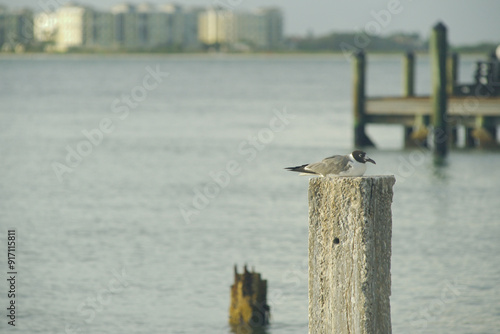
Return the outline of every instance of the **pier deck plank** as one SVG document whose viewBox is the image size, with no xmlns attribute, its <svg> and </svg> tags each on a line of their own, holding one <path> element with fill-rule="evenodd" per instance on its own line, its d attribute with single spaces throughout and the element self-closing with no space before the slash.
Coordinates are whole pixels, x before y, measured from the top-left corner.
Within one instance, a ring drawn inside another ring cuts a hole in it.
<svg viewBox="0 0 500 334">
<path fill-rule="evenodd" d="M 365 111 L 367 123 L 398 124 L 403 124 L 409 126 L 414 125 L 416 116 L 426 116 L 431 114 L 431 99 L 428 95 L 418 97 L 372 97 L 366 99 Z M 500 125 L 500 97 L 495 97 L 481 98 L 473 96 L 458 97 L 454 96 L 448 99 L 448 104 L 447 117 L 451 123 L 459 123 L 471 126 L 475 124 L 475 120 L 477 116 L 485 116 L 492 117 L 495 124 Z"/>
</svg>

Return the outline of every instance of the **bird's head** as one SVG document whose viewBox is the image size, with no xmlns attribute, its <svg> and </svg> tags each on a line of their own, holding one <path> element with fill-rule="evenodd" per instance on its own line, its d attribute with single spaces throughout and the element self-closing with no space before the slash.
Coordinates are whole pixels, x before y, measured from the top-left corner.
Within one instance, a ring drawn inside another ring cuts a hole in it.
<svg viewBox="0 0 500 334">
<path fill-rule="evenodd" d="M 352 155 L 355 160 L 361 163 L 372 162 L 370 163 L 376 164 L 374 160 L 373 160 L 367 156 L 366 152 L 357 150 L 356 150 L 352 152 Z"/>
</svg>

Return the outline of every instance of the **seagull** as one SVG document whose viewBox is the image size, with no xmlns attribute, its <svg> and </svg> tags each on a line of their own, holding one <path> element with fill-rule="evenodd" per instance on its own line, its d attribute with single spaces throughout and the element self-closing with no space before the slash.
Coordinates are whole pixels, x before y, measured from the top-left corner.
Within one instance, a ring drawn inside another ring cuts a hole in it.
<svg viewBox="0 0 500 334">
<path fill-rule="evenodd" d="M 352 176 L 350 177 L 362 176 L 365 172 L 367 167 L 365 162 L 369 162 L 376 164 L 374 160 L 370 159 L 365 152 L 356 150 L 347 155 L 336 155 L 326 158 L 319 162 L 293 167 L 288 167 L 284 169 L 296 172 L 300 172 L 300 175 L 316 175 L 324 177 L 328 175 L 339 176 Z"/>
</svg>

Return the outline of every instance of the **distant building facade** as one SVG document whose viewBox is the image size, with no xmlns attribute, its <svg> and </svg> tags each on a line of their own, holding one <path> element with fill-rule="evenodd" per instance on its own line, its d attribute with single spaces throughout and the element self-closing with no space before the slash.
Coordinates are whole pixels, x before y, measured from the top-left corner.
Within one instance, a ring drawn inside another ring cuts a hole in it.
<svg viewBox="0 0 500 334">
<path fill-rule="evenodd" d="M 34 39 L 34 34 L 33 13 L 30 9 L 25 9 L 10 11 L 2 6 L 0 9 L 0 45 L 3 51 L 23 51 L 25 47 L 33 43 Z"/>
<path fill-rule="evenodd" d="M 56 13 L 57 26 L 56 41 L 57 50 L 64 51 L 74 47 L 80 47 L 84 45 L 86 41 L 85 37 L 87 18 L 90 14 L 91 10 L 85 7 L 71 5 L 67 5 L 59 8 Z"/>
<path fill-rule="evenodd" d="M 34 40 L 42 42 L 50 42 L 55 41 L 56 36 L 57 32 L 57 16 L 56 12 L 48 13 L 41 12 L 34 15 Z"/>
<path fill-rule="evenodd" d="M 18 45 L 26 45 L 35 41 L 40 45 L 62 52 L 74 49 L 117 50 L 153 50 L 192 51 L 199 50 L 204 46 L 208 47 L 218 45 L 234 49 L 270 50 L 279 48 L 283 39 L 283 23 L 282 12 L 276 8 L 266 8 L 251 12 L 237 12 L 229 9 L 196 7 L 186 8 L 176 4 L 151 5 L 146 3 L 137 5 L 127 4 L 119 4 L 112 7 L 110 11 L 99 11 L 87 6 L 68 3 L 50 12 L 43 12 L 35 14 L 28 10 L 10 12 L 0 6 L 0 45 L 4 49 Z"/>
<path fill-rule="evenodd" d="M 139 38 L 139 16 L 144 14 L 139 15 L 136 10 L 135 6 L 128 4 L 120 4 L 112 7 L 111 12 L 113 16 L 114 42 L 113 44 L 121 48 L 130 49 L 138 48 L 140 43 Z"/>
<path fill-rule="evenodd" d="M 231 43 L 235 42 L 229 33 L 234 30 L 233 23 L 234 15 L 232 11 L 219 8 L 210 8 L 205 11 L 201 12 L 198 17 L 198 36 L 200 41 L 206 45 L 213 45 Z"/>
<path fill-rule="evenodd" d="M 55 42 L 57 50 L 63 51 L 73 48 L 118 49 L 130 50 L 149 49 L 197 49 L 200 44 L 197 37 L 197 12 L 185 10 L 180 5 L 162 5 L 158 7 L 148 4 L 133 5 L 129 4 L 120 4 L 112 7 L 110 12 L 100 12 L 84 6 L 67 5 L 56 10 L 57 22 L 57 36 Z"/>
<path fill-rule="evenodd" d="M 259 16 L 263 17 L 264 21 L 264 27 L 265 35 L 264 42 L 265 47 L 270 49 L 283 47 L 284 40 L 284 36 L 283 32 L 284 28 L 284 23 L 282 11 L 278 8 L 273 7 L 260 9 L 257 12 Z"/>
<path fill-rule="evenodd" d="M 277 8 L 266 8 L 251 12 L 238 12 L 220 7 L 216 8 L 214 7 L 206 10 L 199 15 L 199 40 L 207 46 L 216 45 L 234 46 L 245 45 L 250 49 L 267 50 L 276 49 L 281 47 L 283 40 L 283 23 L 282 12 Z"/>
<path fill-rule="evenodd" d="M 200 13 L 204 12 L 206 8 L 200 7 L 192 7 L 185 10 L 183 15 L 184 19 L 183 22 L 184 26 L 183 30 L 184 34 L 183 41 L 184 39 L 184 48 L 186 51 L 199 50 L 201 47 L 201 42 L 198 35 L 199 19 Z"/>
</svg>

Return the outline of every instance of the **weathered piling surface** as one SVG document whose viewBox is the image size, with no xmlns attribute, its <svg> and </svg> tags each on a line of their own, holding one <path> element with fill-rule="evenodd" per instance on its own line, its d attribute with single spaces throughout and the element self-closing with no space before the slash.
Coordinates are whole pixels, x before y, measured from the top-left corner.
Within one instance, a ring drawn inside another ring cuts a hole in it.
<svg viewBox="0 0 500 334">
<path fill-rule="evenodd" d="M 391 207 L 393 192 L 392 188 L 395 182 L 394 176 L 367 176 L 363 177 L 311 178 L 309 185 L 309 334 L 340 333 L 358 333 L 362 334 L 373 333 L 391 333 L 390 303 L 389 299 L 391 291 L 391 276 L 390 272 L 392 221 Z"/>
<path fill-rule="evenodd" d="M 231 299 L 229 313 L 229 323 L 236 332 L 248 332 L 249 329 L 261 327 L 267 325 L 269 321 L 270 312 L 270 308 L 267 304 L 267 280 L 262 280 L 260 274 L 253 271 L 249 272 L 245 266 L 242 274 L 238 274 L 236 266 L 234 268 L 234 283 L 231 287 Z"/>
</svg>

